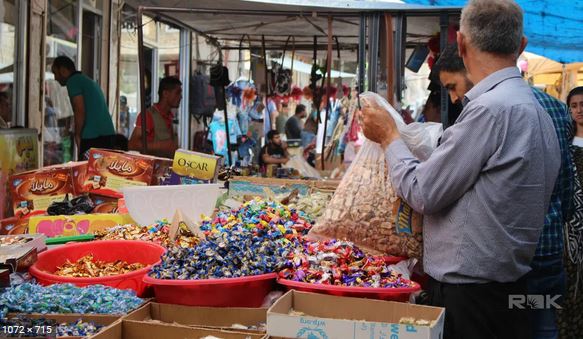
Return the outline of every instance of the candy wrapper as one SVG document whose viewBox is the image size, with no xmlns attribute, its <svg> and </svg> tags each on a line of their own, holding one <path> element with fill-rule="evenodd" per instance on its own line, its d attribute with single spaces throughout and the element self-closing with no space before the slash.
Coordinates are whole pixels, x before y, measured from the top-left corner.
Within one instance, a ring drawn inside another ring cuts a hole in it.
<svg viewBox="0 0 583 339">
<path fill-rule="evenodd" d="M 59 266 L 53 274 L 64 277 L 87 278 L 91 278 L 111 276 L 119 275 L 129 273 L 146 267 L 146 265 L 141 263 L 134 263 L 130 264 L 124 261 L 119 260 L 115 262 L 111 263 L 93 259 L 93 255 L 89 254 L 79 259 L 75 262 L 71 262 L 68 260 L 61 266 Z"/>
<path fill-rule="evenodd" d="M 142 299 L 136 297 L 135 292 L 130 290 L 121 290 L 101 285 L 91 285 L 83 288 L 77 287 L 72 284 L 56 284 L 45 287 L 37 284 L 26 283 L 6 289 L 0 296 L 0 318 L 5 318 L 8 312 L 25 313 L 40 313 L 44 314 L 53 313 L 75 313 L 86 314 L 90 313 L 105 314 L 125 314 L 137 308 L 143 303 Z"/>
<path fill-rule="evenodd" d="M 422 216 L 411 209 L 394 191 L 390 180 L 384 152 L 380 145 L 366 139 L 337 189 L 327 208 L 310 235 L 314 239 L 338 238 L 353 241 L 364 250 L 372 254 L 391 255 L 418 259 L 422 257 Z M 437 140 L 441 133 L 440 126 L 429 125 L 425 126 L 417 126 L 405 125 L 401 117 L 382 97 L 374 93 L 365 93 L 360 96 L 365 107 L 374 102 L 392 116 L 408 147 L 422 160 L 426 159 L 437 144 Z"/>
<path fill-rule="evenodd" d="M 405 288 L 414 286 L 412 282 L 386 264 L 385 258 L 378 256 L 370 256 L 366 254 L 351 242 L 332 240 L 320 242 L 305 242 L 302 247 L 289 254 L 279 274 L 280 278 L 296 281 L 317 284 L 357 287 L 386 288 Z"/>
</svg>

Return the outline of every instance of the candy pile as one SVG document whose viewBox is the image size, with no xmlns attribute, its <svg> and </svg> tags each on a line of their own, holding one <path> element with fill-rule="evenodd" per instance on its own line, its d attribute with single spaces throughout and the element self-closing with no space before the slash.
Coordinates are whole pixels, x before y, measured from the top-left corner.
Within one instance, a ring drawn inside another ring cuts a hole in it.
<svg viewBox="0 0 583 339">
<path fill-rule="evenodd" d="M 138 226 L 129 224 L 121 226 L 116 226 L 96 233 L 96 237 L 100 240 L 139 240 L 152 242 L 165 247 L 170 247 L 175 244 L 182 247 L 193 247 L 201 240 L 187 230 L 181 227 L 178 235 L 174 242 L 170 239 L 169 235 L 170 225 L 167 220 L 162 220 L 155 224 L 145 227 Z"/>
<path fill-rule="evenodd" d="M 352 243 L 345 241 L 330 240 L 322 242 L 304 242 L 303 248 L 299 248 L 288 255 L 282 269 L 279 273 L 280 278 L 308 283 L 357 287 L 388 288 L 400 288 L 413 287 L 412 282 L 404 278 L 388 267 L 382 257 L 368 256 Z"/>
<path fill-rule="evenodd" d="M 57 326 L 57 336 L 62 337 L 75 336 L 84 337 L 93 335 L 99 332 L 104 326 L 90 322 L 83 322 L 80 318 L 77 322 L 69 324 L 67 323 L 62 323 Z"/>
<path fill-rule="evenodd" d="M 279 265 L 284 261 L 286 256 L 297 246 L 295 242 L 285 239 L 279 231 L 273 232 L 269 229 L 258 229 L 253 232 L 240 226 L 234 226 L 219 233 L 208 234 L 207 239 L 194 248 L 171 248 L 163 255 L 161 264 L 154 266 L 149 274 L 152 277 L 159 279 L 176 279 L 185 280 L 229 278 L 258 275 L 275 272 Z"/>
<path fill-rule="evenodd" d="M 139 240 L 152 242 L 163 246 L 168 247 L 171 242 L 168 235 L 170 226 L 167 220 L 162 220 L 155 224 L 143 227 L 129 224 L 116 226 L 103 231 L 96 232 L 95 237 L 101 240 Z"/>
<path fill-rule="evenodd" d="M 298 246 L 303 235 L 309 231 L 311 224 L 300 216 L 297 212 L 278 203 L 264 201 L 257 199 L 245 203 L 240 209 L 227 212 L 221 212 L 213 219 L 205 218 L 200 228 L 206 234 L 206 239 L 194 248 L 183 249 L 179 248 L 170 248 L 162 258 L 162 264 L 153 267 L 150 276 L 159 279 L 211 279 L 249 276 L 275 272 L 290 252 Z"/>
<path fill-rule="evenodd" d="M 79 278 L 92 278 L 110 276 L 125 274 L 134 271 L 144 268 L 147 265 L 140 263 L 136 263 L 130 264 L 124 261 L 118 260 L 112 263 L 99 260 L 95 260 L 92 254 L 89 254 L 79 259 L 75 262 L 66 261 L 63 265 L 58 267 L 54 274 L 59 276 Z"/>
<path fill-rule="evenodd" d="M 307 216 L 313 220 L 317 219 L 323 214 L 326 207 L 333 195 L 332 193 L 314 192 L 308 195 L 299 195 L 291 199 L 289 203 L 288 202 L 288 207 L 294 209 L 305 212 Z"/>
<path fill-rule="evenodd" d="M 204 218 L 200 229 L 207 234 L 224 232 L 236 226 L 252 231 L 258 229 L 263 230 L 269 228 L 281 232 L 281 235 L 288 239 L 307 234 L 312 227 L 311 223 L 307 220 L 304 213 L 275 202 L 256 199 L 244 203 L 240 209 L 227 212 L 219 212 L 214 219 Z"/>
<path fill-rule="evenodd" d="M 4 317 L 8 312 L 31 313 L 75 313 L 124 314 L 140 306 L 144 301 L 137 297 L 132 290 L 120 290 L 101 285 L 93 285 L 82 288 L 69 284 L 56 284 L 45 287 L 35 284 L 25 283 L 20 285 L 6 289 L 0 296 L 0 318 Z"/>
</svg>

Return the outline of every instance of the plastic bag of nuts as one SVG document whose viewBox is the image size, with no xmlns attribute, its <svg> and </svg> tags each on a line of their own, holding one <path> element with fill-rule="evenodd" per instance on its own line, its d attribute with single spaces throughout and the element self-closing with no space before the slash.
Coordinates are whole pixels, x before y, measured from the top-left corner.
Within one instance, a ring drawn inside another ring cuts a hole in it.
<svg viewBox="0 0 583 339">
<path fill-rule="evenodd" d="M 346 173 L 323 214 L 317 221 L 309 236 L 315 239 L 328 238 L 347 239 L 369 253 L 422 259 L 422 216 L 414 211 L 397 196 L 391 185 L 384 152 L 379 145 L 369 140 L 365 140 L 360 150 Z M 366 93 L 360 96 L 366 101 L 374 100 L 394 118 L 405 142 L 414 154 L 422 150 L 423 154 L 415 154 L 423 161 L 437 145 L 437 140 L 441 134 L 441 126 L 417 126 L 405 125 L 401 117 L 383 98 L 373 93 Z"/>
<path fill-rule="evenodd" d="M 309 236 L 315 238 L 330 238 L 345 239 L 353 242 L 370 254 L 379 254 L 420 258 L 422 254 L 422 217 L 415 213 L 398 198 L 392 188 L 389 178 L 384 153 L 379 145 L 369 140 L 365 140 L 359 152 L 335 192 L 324 213 L 317 221 Z M 401 214 L 396 213 L 401 210 Z"/>
</svg>

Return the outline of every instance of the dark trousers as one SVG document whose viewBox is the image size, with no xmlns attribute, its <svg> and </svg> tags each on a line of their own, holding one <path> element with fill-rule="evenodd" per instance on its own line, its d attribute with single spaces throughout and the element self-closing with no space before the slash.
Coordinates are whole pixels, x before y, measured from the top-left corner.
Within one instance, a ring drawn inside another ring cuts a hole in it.
<svg viewBox="0 0 583 339">
<path fill-rule="evenodd" d="M 115 134 L 110 136 L 102 136 L 97 138 L 87 139 L 81 139 L 78 156 L 78 161 L 86 160 L 86 153 L 89 149 L 93 148 L 116 149 L 116 138 Z"/>
<path fill-rule="evenodd" d="M 441 283 L 430 277 L 429 292 L 430 304 L 434 306 L 445 307 L 444 339 L 500 339 L 504 338 L 515 339 L 530 339 L 529 310 L 525 309 L 510 308 L 509 301 L 510 295 L 526 295 L 527 291 L 526 279 L 523 278 L 516 282 L 508 283 L 464 284 L 455 284 Z"/>
<path fill-rule="evenodd" d="M 529 295 L 538 295 L 554 297 L 557 295 L 556 304 L 562 307 L 563 297 L 566 293 L 566 276 L 563 264 L 563 258 L 562 254 L 540 257 L 535 256 L 531 265 L 532 269 L 527 275 L 527 285 Z M 530 315 L 531 327 L 534 339 L 554 339 L 558 338 L 559 333 L 557 321 L 557 309 L 553 304 L 547 307 L 532 310 Z"/>
</svg>

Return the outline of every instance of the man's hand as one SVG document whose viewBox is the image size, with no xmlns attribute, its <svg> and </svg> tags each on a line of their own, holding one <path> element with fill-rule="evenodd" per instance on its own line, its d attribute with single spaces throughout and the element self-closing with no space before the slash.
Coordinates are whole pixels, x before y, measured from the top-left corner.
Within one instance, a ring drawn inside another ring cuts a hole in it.
<svg viewBox="0 0 583 339">
<path fill-rule="evenodd" d="M 395 122 L 391 115 L 378 105 L 375 100 L 362 99 L 364 105 L 362 106 L 363 127 L 364 135 L 372 141 L 381 144 L 382 148 L 384 149 L 395 140 L 401 138 Z"/>
</svg>

